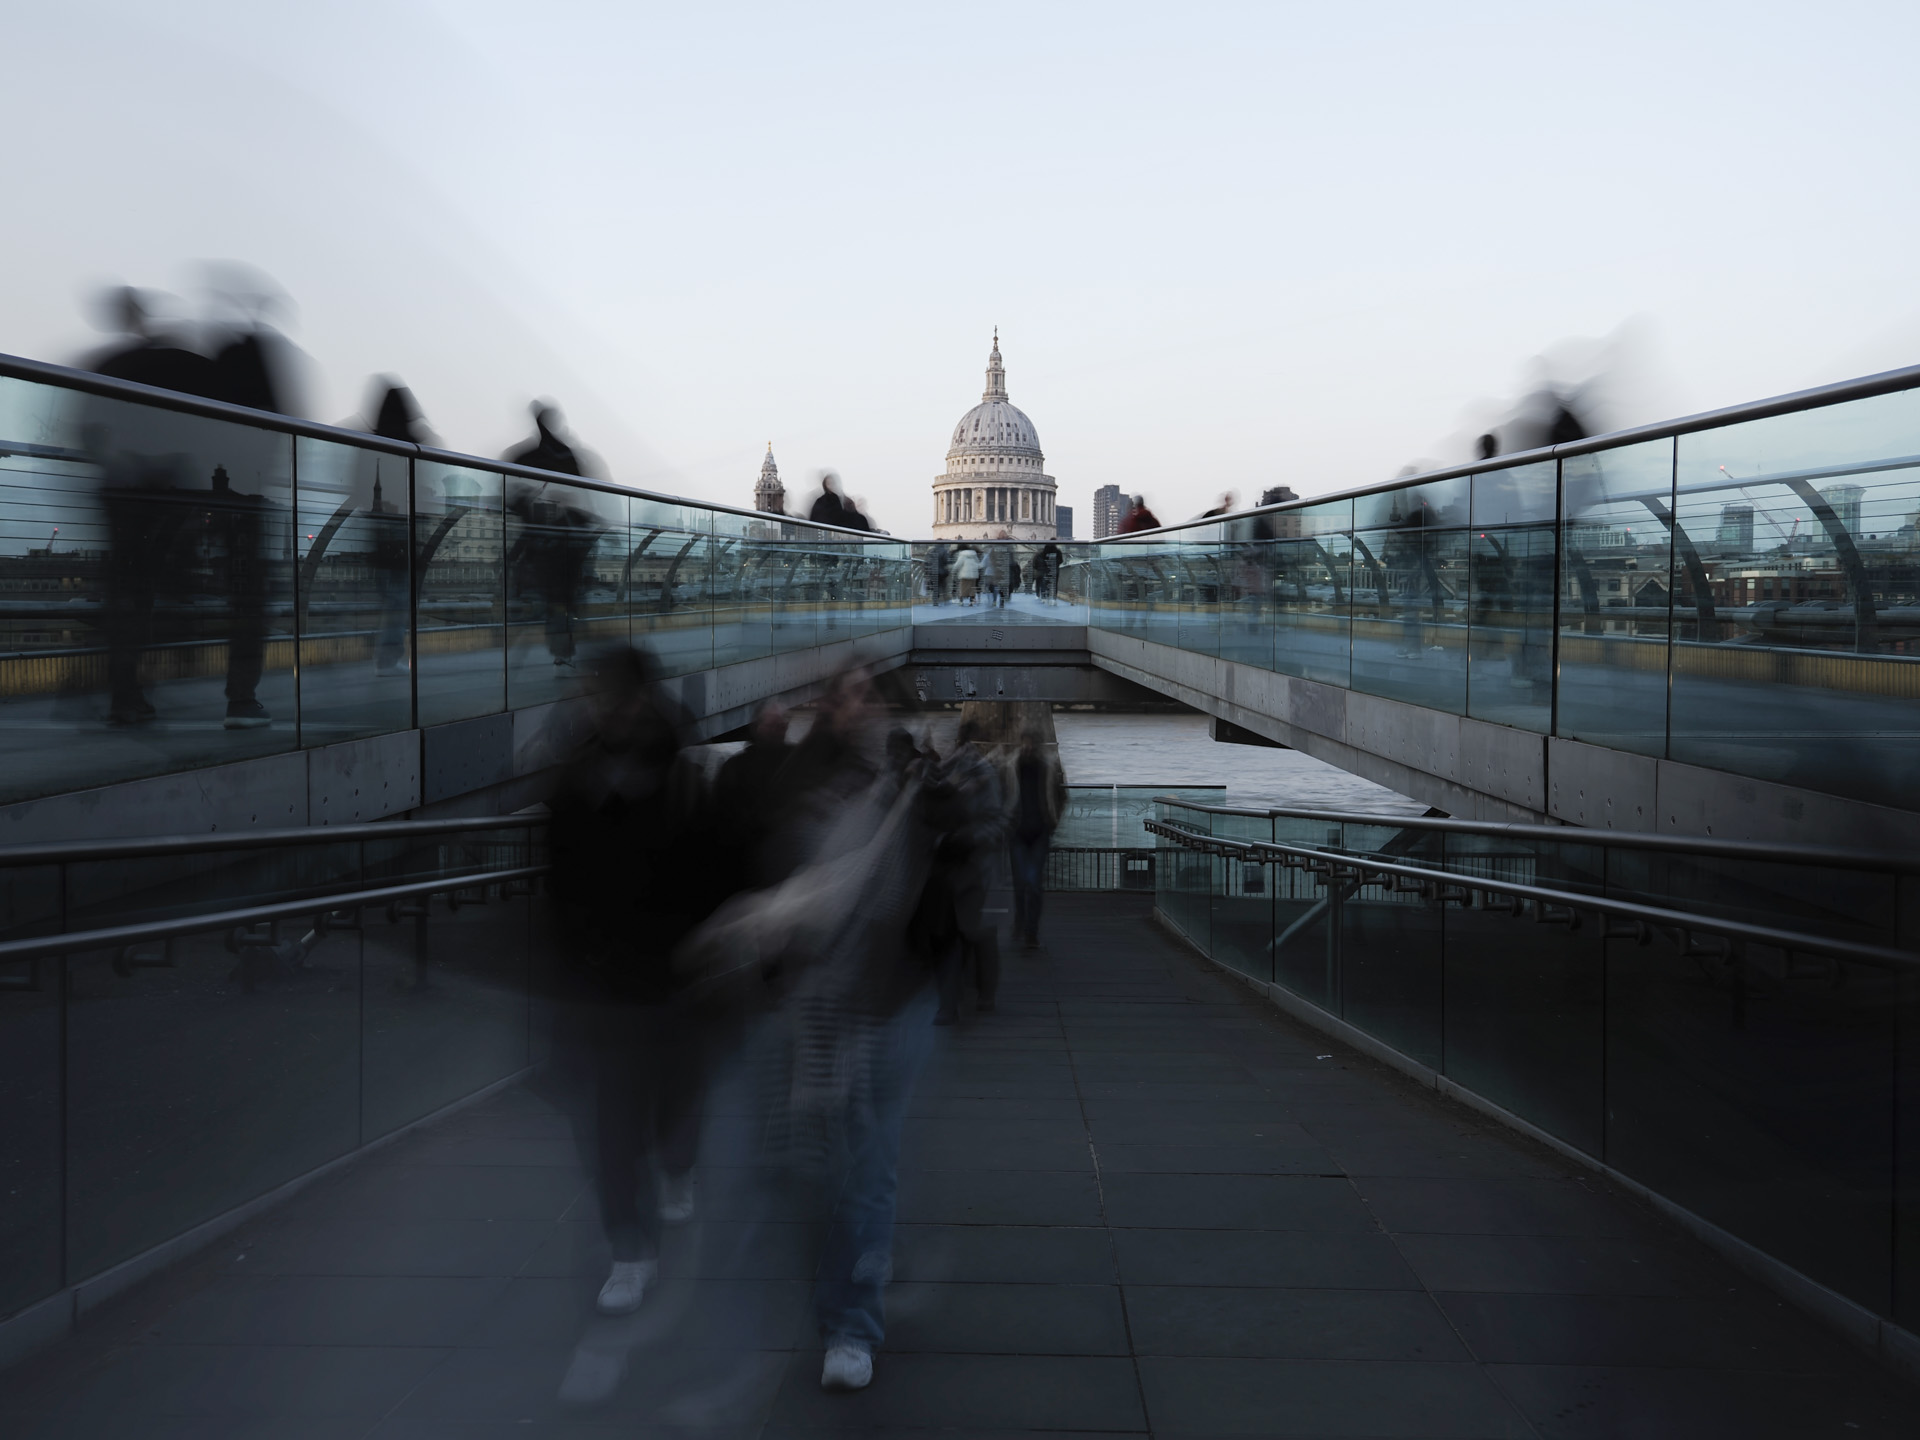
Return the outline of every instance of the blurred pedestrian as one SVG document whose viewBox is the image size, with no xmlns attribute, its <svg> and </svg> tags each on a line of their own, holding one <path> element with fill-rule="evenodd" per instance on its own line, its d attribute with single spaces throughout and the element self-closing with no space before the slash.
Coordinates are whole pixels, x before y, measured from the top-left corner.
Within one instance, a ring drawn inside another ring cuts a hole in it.
<svg viewBox="0 0 1920 1440">
<path fill-rule="evenodd" d="M 928 552 L 926 566 L 928 580 L 929 598 L 936 607 L 945 603 L 950 564 L 948 546 L 937 543 Z"/>
<path fill-rule="evenodd" d="M 585 474 L 581 457 L 574 447 L 562 436 L 563 417 L 557 406 L 545 401 L 536 401 L 529 408 L 535 424 L 535 434 L 531 439 L 505 453 L 502 458 L 511 463 L 564 475 L 580 476 Z"/>
<path fill-rule="evenodd" d="M 1129 509 L 1121 520 L 1116 533 L 1127 534 L 1159 528 L 1161 523 L 1146 505 L 1144 495 L 1136 495 L 1131 496 Z"/>
<path fill-rule="evenodd" d="M 1057 543 L 1049 541 L 1041 550 L 1035 562 L 1035 594 L 1050 604 L 1056 596 L 1059 576 L 1063 561 L 1063 553 Z"/>
<path fill-rule="evenodd" d="M 1014 928 L 1026 949 L 1037 948 L 1047 859 L 1053 835 L 1066 808 L 1068 796 L 1061 766 L 1031 731 L 1024 736 L 1014 767 L 1015 805 L 1008 844 L 1014 894 Z"/>
<path fill-rule="evenodd" d="M 743 876 L 747 885 L 758 887 L 782 878 L 773 872 L 766 850 L 786 800 L 781 776 L 795 749 L 788 741 L 789 715 L 777 702 L 768 701 L 757 712 L 746 747 L 725 761 L 714 781 L 713 802 L 719 834 L 723 837 L 723 851 Z"/>
<path fill-rule="evenodd" d="M 982 566 L 979 553 L 972 546 L 962 546 L 955 556 L 954 567 L 959 603 L 972 606 L 976 603 Z"/>
<path fill-rule="evenodd" d="M 569 965 L 568 999 L 586 1047 L 594 1094 L 593 1127 L 600 1215 L 613 1260 L 595 1303 L 603 1315 L 637 1310 L 657 1273 L 661 1225 L 690 1218 L 707 1036 L 684 1001 L 685 978 L 673 968 L 675 947 L 715 904 L 718 867 L 702 842 L 695 769 L 678 763 L 684 717 L 657 690 L 655 668 L 643 651 L 616 646 L 592 657 L 592 732 L 564 768 L 550 805 L 551 891 Z"/>
<path fill-rule="evenodd" d="M 849 525 L 847 507 L 838 491 L 837 478 L 832 472 L 825 472 L 820 476 L 821 493 L 813 502 L 809 509 L 807 518 L 815 523 L 845 527 Z"/>
<path fill-rule="evenodd" d="M 994 1011 L 1000 968 L 996 925 L 985 915 L 985 904 L 1001 852 L 1005 831 L 1006 809 L 1000 773 L 978 748 L 984 733 L 971 719 L 961 722 L 954 749 L 939 779 L 949 795 L 950 820 L 944 826 L 928 888 L 951 910 L 947 923 L 956 940 L 939 957 L 940 1006 L 934 1024 L 949 1025 L 957 1020 L 967 967 L 971 967 L 980 1012 Z"/>
</svg>

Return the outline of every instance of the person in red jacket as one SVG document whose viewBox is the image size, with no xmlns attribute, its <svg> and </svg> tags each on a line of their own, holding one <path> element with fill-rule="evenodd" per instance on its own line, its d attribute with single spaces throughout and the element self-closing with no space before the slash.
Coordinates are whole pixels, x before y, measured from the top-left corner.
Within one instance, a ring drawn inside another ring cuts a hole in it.
<svg viewBox="0 0 1920 1440">
<path fill-rule="evenodd" d="M 1133 495 L 1131 499 L 1129 509 L 1122 519 L 1116 533 L 1127 534 L 1159 528 L 1161 523 L 1146 505 L 1142 495 Z"/>
</svg>

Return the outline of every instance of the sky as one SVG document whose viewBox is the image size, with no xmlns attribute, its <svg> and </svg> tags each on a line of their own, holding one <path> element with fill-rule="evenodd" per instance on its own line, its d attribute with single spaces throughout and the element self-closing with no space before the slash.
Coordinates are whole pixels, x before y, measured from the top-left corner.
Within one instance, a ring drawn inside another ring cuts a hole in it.
<svg viewBox="0 0 1920 1440">
<path fill-rule="evenodd" d="M 1914 162 L 1920 5 L 1184 4 L 659 5 L 588 0 L 338 0 L 325 6 L 180 0 L 165 6 L 68 0 L 8 16 L 8 224 L 0 229 L 0 352 L 71 363 L 98 344 L 86 298 L 111 282 L 171 290 L 191 316 L 198 261 L 237 257 L 272 274 L 295 302 L 285 329 L 311 360 L 308 413 L 335 422 L 359 411 L 372 374 L 403 377 L 450 448 L 494 455 L 526 435 L 528 400 L 551 396 L 614 478 L 648 489 L 747 506 L 769 440 L 792 495 L 831 467 L 885 529 L 924 535 L 951 427 L 979 397 L 991 332 L 999 326 L 1011 397 L 1034 421 L 1062 502 L 1085 514 L 1097 485 L 1142 492 L 1167 522 L 1280 483 L 1310 496 L 1456 460 L 1540 378 L 1606 376 L 1588 392 L 1605 425 L 1641 423 L 1920 361 L 1920 166 Z"/>
</svg>

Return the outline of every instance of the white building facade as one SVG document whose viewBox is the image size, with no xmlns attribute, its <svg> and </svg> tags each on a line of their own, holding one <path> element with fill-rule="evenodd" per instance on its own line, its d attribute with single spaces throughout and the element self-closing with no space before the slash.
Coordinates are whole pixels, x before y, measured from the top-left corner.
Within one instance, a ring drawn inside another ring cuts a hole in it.
<svg viewBox="0 0 1920 1440">
<path fill-rule="evenodd" d="M 986 375 L 987 382 L 982 401 L 962 417 L 953 434 L 945 472 L 934 480 L 933 536 L 938 540 L 983 539 L 1042 541 L 1055 538 L 1055 480 L 1044 473 L 1045 461 L 1031 420 L 1009 401 L 996 330 Z"/>
</svg>

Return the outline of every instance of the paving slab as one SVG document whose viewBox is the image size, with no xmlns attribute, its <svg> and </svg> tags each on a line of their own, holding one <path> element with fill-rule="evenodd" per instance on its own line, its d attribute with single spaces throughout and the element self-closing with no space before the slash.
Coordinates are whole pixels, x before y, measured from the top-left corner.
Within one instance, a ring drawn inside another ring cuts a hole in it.
<svg viewBox="0 0 1920 1440">
<path fill-rule="evenodd" d="M 765 1070 L 743 1062 L 708 1097 L 694 1222 L 666 1231 L 657 1284 L 636 1316 L 597 1318 L 591 1305 L 610 1259 L 577 1113 L 544 1081 L 505 1093 L 362 1160 L 88 1316 L 71 1341 L 0 1378 L 0 1434 L 13 1437 L 383 1440 L 654 1436 L 677 1440 L 790 1440 L 844 1433 L 909 1440 L 1112 1440 L 1118 1436 L 1724 1436 L 1920 1434 L 1920 1395 L 1604 1180 L 1300 1026 L 1163 937 L 1140 896 L 1049 896 L 1043 952 L 1007 952 L 1001 1009 L 938 1031 L 905 1122 L 888 1341 L 866 1393 L 824 1395 L 808 1294 L 827 1197 L 770 1151 Z M 592 1371 L 603 1383 L 585 1398 L 567 1377 Z"/>
</svg>

